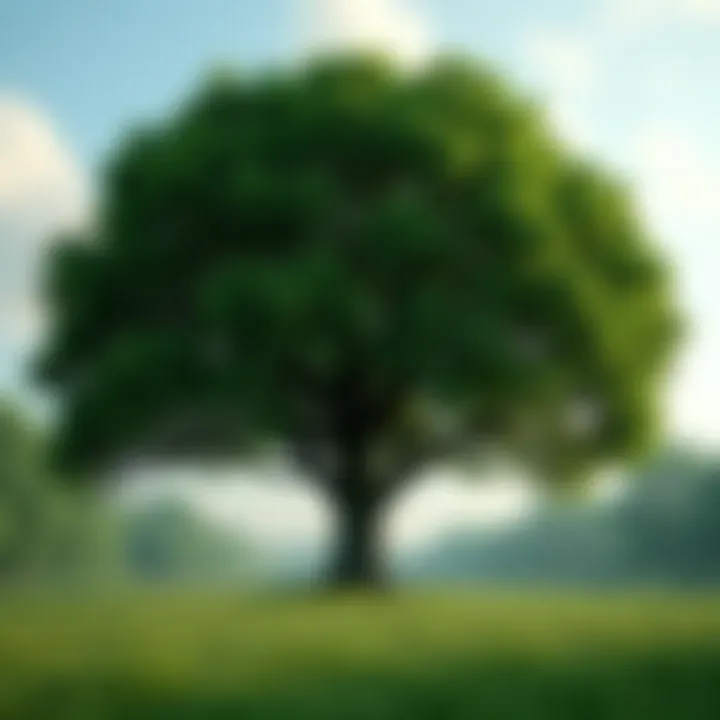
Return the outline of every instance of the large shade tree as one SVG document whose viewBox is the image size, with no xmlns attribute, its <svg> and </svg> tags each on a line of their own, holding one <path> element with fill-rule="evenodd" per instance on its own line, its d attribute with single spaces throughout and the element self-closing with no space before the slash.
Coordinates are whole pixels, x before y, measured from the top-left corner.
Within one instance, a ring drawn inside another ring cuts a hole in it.
<svg viewBox="0 0 720 720">
<path fill-rule="evenodd" d="M 65 237 L 52 245 L 47 285 L 51 327 L 41 363 L 42 377 L 57 390 L 63 412 L 58 457 L 75 470 L 105 468 L 129 458 L 238 457 L 257 447 L 284 448 L 330 495 L 343 522 L 334 580 L 372 582 L 381 577 L 375 527 L 387 500 L 429 463 L 498 448 L 532 469 L 540 480 L 566 486 L 603 462 L 620 460 L 647 446 L 657 430 L 655 401 L 677 327 L 668 272 L 644 228 L 624 183 L 568 152 L 548 128 L 542 112 L 491 71 L 457 60 L 442 60 L 416 74 L 399 73 L 381 59 L 358 57 L 318 61 L 300 69 L 250 77 L 214 76 L 167 118 L 132 132 L 106 165 L 97 222 L 83 237 Z"/>
</svg>

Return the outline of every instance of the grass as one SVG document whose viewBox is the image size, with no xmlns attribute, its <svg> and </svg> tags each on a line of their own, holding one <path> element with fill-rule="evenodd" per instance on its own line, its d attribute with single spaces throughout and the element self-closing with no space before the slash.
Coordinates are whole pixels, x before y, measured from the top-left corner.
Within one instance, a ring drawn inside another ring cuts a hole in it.
<svg viewBox="0 0 720 720">
<path fill-rule="evenodd" d="M 687 720 L 720 718 L 720 602 L 716 597 L 604 596 L 558 596 L 521 593 L 485 595 L 461 592 L 400 594 L 377 598 L 355 595 L 336 598 L 243 598 L 230 595 L 149 593 L 79 599 L 33 595 L 11 595 L 0 599 L 0 717 L 12 720 L 198 719 L 295 720 L 474 719 L 658 719 Z"/>
</svg>

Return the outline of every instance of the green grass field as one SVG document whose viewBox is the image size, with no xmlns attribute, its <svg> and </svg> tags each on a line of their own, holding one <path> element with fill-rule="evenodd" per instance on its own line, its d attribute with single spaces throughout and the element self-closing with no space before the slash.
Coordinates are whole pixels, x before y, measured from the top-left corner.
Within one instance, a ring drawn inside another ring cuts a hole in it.
<svg viewBox="0 0 720 720">
<path fill-rule="evenodd" d="M 459 593 L 396 595 L 380 598 L 242 598 L 229 595 L 133 594 L 126 597 L 73 599 L 15 595 L 0 599 L 0 718 L 25 720 L 167 719 L 323 719 L 356 720 L 454 718 L 650 719 L 687 720 L 720 718 L 720 600 L 715 598 L 618 596 L 567 597 L 523 594 L 488 595 Z"/>
</svg>

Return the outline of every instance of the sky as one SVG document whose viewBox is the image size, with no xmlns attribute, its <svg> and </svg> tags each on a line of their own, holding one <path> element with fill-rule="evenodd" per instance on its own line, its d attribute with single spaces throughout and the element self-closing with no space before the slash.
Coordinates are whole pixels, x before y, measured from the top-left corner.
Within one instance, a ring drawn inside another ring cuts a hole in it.
<svg viewBox="0 0 720 720">
<path fill-rule="evenodd" d="M 668 430 L 673 437 L 712 447 L 720 446 L 720 272 L 720 100 L 715 88 L 720 61 L 720 0 L 447 0 L 105 0 L 0 0 L 0 388 L 12 393 L 24 387 L 20 369 L 43 320 L 33 298 L 38 256 L 52 231 L 83 221 L 91 205 L 97 168 L 117 140 L 133 123 L 168 113 L 211 65 L 231 64 L 250 69 L 292 61 L 318 50 L 355 47 L 382 50 L 408 66 L 424 63 L 438 53 L 459 51 L 496 64 L 517 85 L 543 100 L 560 133 L 575 150 L 598 158 L 631 181 L 652 230 L 676 269 L 679 294 L 693 325 L 667 389 Z M 513 517 L 528 504 L 528 495 L 514 490 L 460 490 L 451 481 L 432 483 L 423 499 L 405 505 L 402 537 L 419 536 L 430 527 L 461 517 L 492 519 Z M 290 520 L 303 514 L 296 509 L 259 512 L 263 500 L 238 493 L 230 503 L 223 482 L 220 490 L 203 496 L 218 509 L 241 508 L 251 518 L 265 517 L 265 529 L 294 527 Z"/>
</svg>

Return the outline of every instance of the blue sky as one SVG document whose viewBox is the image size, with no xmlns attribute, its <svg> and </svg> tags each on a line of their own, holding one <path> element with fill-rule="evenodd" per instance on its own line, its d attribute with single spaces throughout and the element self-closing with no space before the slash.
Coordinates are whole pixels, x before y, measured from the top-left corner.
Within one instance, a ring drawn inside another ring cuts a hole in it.
<svg viewBox="0 0 720 720">
<path fill-rule="evenodd" d="M 233 63 L 248 67 L 290 60 L 318 48 L 358 45 L 384 49 L 407 63 L 419 63 L 441 50 L 462 50 L 498 63 L 518 83 L 544 98 L 560 132 L 581 152 L 595 154 L 631 178 L 659 242 L 675 263 L 682 299 L 694 321 L 693 334 L 668 387 L 669 428 L 673 435 L 714 446 L 720 443 L 720 286 L 720 258 L 717 240 L 720 226 L 720 111 L 716 82 L 720 66 L 720 0 L 503 0 L 107 0 L 0 0 L 0 385 L 10 388 L 17 385 L 17 368 L 41 321 L 31 296 L 37 251 L 50 229 L 82 218 L 92 193 L 94 168 L 130 122 L 170 110 L 203 71 L 215 63 Z"/>
</svg>

